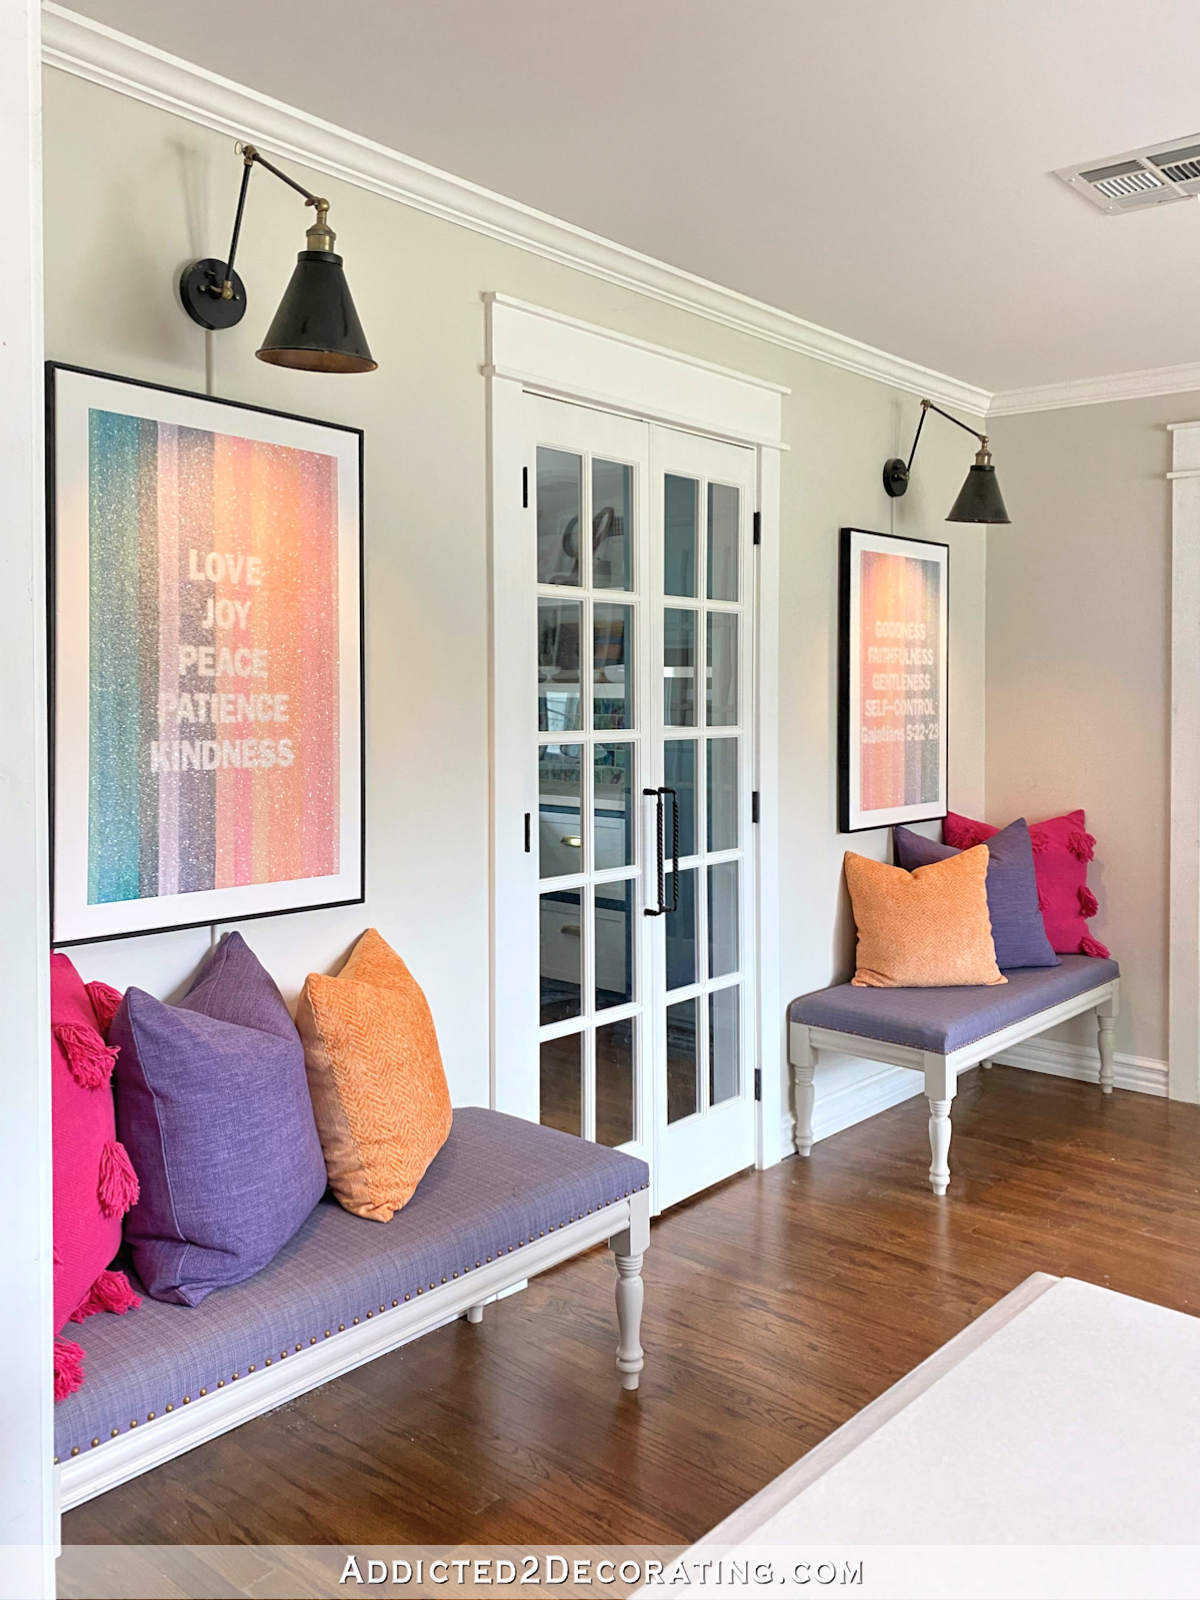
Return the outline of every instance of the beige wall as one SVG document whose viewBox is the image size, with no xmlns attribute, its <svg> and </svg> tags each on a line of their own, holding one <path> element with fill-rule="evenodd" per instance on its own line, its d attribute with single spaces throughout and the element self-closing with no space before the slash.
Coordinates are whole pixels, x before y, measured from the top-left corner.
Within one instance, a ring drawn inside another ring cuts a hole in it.
<svg viewBox="0 0 1200 1600">
<path fill-rule="evenodd" d="M 782 989 L 789 996 L 845 976 L 851 937 L 840 890 L 843 841 L 836 836 L 836 567 L 839 524 L 949 539 L 952 545 L 951 804 L 977 811 L 984 796 L 983 714 L 985 534 L 942 522 L 970 458 L 964 439 L 950 427 L 927 429 L 913 488 L 905 502 L 888 502 L 879 482 L 883 459 L 908 445 L 918 410 L 914 399 L 319 176 L 306 180 L 328 194 L 356 299 L 382 370 L 367 378 L 293 373 L 259 364 L 252 355 L 301 244 L 306 213 L 293 194 L 260 172 L 254 177 L 239 260 L 251 307 L 240 327 L 207 339 L 180 311 L 174 285 L 181 263 L 225 250 L 240 169 L 228 140 L 52 70 L 46 73 L 47 354 L 54 358 L 186 388 L 203 389 L 208 360 L 215 394 L 362 426 L 366 433 L 369 905 L 251 922 L 245 934 L 292 999 L 309 970 L 332 967 L 369 920 L 403 951 L 431 996 L 456 1100 L 485 1101 L 488 1093 L 488 686 L 482 289 L 494 289 L 786 384 L 781 623 Z M 85 974 L 168 994 L 186 980 L 209 942 L 204 929 L 93 947 L 76 953 Z M 884 835 L 855 838 L 854 848 L 883 855 Z M 822 1084 L 843 1082 L 850 1068 L 824 1067 Z"/>
<path fill-rule="evenodd" d="M 1000 824 L 1023 812 L 1032 820 L 1082 805 L 1098 842 L 1089 877 L 1101 905 L 1092 929 L 1120 960 L 1123 974 L 1118 1050 L 1160 1063 L 1167 1057 L 1167 1000 L 1170 684 L 1170 518 L 1168 422 L 1200 417 L 1200 394 L 1065 409 L 999 419 L 991 426 L 998 467 L 1013 524 L 989 539 L 987 583 L 987 808 L 989 820 Z M 1091 1042 L 1082 1018 L 1062 1032 L 1068 1040 Z"/>
</svg>

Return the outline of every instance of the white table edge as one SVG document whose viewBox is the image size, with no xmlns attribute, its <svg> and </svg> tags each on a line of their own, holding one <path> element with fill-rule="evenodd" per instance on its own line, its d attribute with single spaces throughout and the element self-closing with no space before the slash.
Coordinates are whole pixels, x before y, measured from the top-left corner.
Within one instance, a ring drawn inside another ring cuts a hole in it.
<svg viewBox="0 0 1200 1600">
<path fill-rule="evenodd" d="M 879 1429 L 1043 1295 L 1065 1280 L 1039 1271 L 1030 1276 L 826 1438 L 735 1511 L 694 1546 L 695 1551 L 740 1545 L 753 1537 L 766 1522 Z"/>
</svg>

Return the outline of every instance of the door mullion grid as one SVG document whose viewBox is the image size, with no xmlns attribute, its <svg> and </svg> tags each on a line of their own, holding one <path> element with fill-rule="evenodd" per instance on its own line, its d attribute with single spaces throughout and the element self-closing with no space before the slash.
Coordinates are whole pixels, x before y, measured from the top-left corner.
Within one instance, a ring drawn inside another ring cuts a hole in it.
<svg viewBox="0 0 1200 1600">
<path fill-rule="evenodd" d="M 743 974 L 740 970 L 714 978 L 704 977 L 691 984 L 683 985 L 668 992 L 668 1003 L 672 1006 L 680 1002 L 724 989 L 735 987 L 742 982 Z"/>
<path fill-rule="evenodd" d="M 587 881 L 582 894 L 583 953 L 581 1010 L 582 1014 L 580 1132 L 585 1139 L 595 1139 L 595 1054 L 596 936 L 595 846 L 596 842 L 594 785 L 596 736 L 594 647 L 595 635 L 595 603 L 591 586 L 593 568 L 592 513 L 592 452 L 581 451 L 582 479 L 578 535 L 580 584 L 584 595 L 583 618 L 584 625 L 579 654 L 580 666 L 581 724 L 587 736 L 582 753 L 586 770 L 581 774 L 582 818 Z"/>
</svg>

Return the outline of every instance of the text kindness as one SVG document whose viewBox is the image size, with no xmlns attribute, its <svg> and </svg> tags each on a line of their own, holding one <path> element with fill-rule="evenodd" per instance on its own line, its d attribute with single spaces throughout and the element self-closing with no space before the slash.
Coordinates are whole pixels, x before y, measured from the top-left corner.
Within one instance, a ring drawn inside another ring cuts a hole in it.
<svg viewBox="0 0 1200 1600">
<path fill-rule="evenodd" d="M 257 770 L 291 767 L 295 758 L 292 739 L 276 731 L 290 720 L 290 695 L 272 692 L 264 685 L 269 676 L 269 650 L 237 637 L 250 629 L 254 595 L 245 593 L 236 597 L 207 595 L 198 622 L 201 638 L 180 641 L 177 654 L 177 688 L 161 690 L 158 697 L 158 738 L 150 741 L 148 754 L 151 772 L 210 771 L 227 768 Z M 265 577 L 262 557 L 236 552 L 190 550 L 187 554 L 187 582 L 260 591 Z M 238 736 L 238 725 L 250 725 L 254 730 Z M 205 639 L 219 632 L 233 638 Z"/>
</svg>

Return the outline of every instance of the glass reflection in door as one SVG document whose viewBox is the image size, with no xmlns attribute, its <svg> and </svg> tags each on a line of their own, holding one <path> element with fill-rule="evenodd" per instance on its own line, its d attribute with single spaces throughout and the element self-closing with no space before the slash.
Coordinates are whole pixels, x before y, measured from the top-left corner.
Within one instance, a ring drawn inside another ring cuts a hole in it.
<svg viewBox="0 0 1200 1600">
<path fill-rule="evenodd" d="M 601 1142 L 625 1145 L 638 1139 L 640 965 L 642 949 L 639 842 L 641 684 L 637 643 L 642 601 L 638 583 L 637 475 L 634 464 L 584 449 L 568 450 L 560 439 L 537 448 L 535 480 L 538 592 L 537 695 L 539 865 L 541 932 L 540 1086 L 542 1122 Z M 563 428 L 587 426 L 569 414 Z"/>
</svg>

